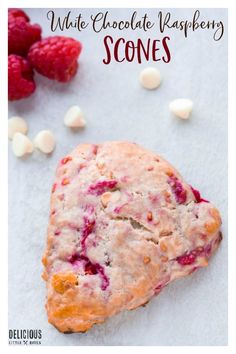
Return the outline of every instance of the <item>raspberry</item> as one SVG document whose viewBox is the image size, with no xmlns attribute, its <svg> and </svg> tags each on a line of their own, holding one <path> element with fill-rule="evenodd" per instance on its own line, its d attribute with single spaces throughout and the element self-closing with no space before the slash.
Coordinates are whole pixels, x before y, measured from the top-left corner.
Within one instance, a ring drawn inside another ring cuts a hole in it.
<svg viewBox="0 0 236 354">
<path fill-rule="evenodd" d="M 22 18 L 27 22 L 29 22 L 30 19 L 29 18 L 26 13 L 22 10 L 17 8 L 10 8 L 12 9 L 8 9 L 8 21 L 12 21 L 16 19 L 17 18 L 21 17 Z"/>
<path fill-rule="evenodd" d="M 77 60 L 82 50 L 82 46 L 80 42 L 68 37 L 58 36 L 54 36 L 43 39 L 32 46 L 29 51 L 28 56 L 29 60 L 34 68 L 41 74 L 51 79 L 57 80 L 61 82 L 67 82 L 76 74 L 78 66 Z"/>
<path fill-rule="evenodd" d="M 15 18 L 12 14 L 8 20 L 8 54 L 16 54 L 20 55 L 25 56 L 27 55 L 28 51 L 32 44 L 41 39 L 41 27 L 36 24 L 33 25 L 26 21 L 25 17 L 20 16 Z"/>
<path fill-rule="evenodd" d="M 87 257 L 80 255 L 78 253 L 74 253 L 70 256 L 69 256 L 67 260 L 73 265 L 75 265 L 75 264 L 84 260 L 86 261 L 87 259 Z"/>
<path fill-rule="evenodd" d="M 33 77 L 33 71 L 28 61 L 25 59 L 17 55 L 9 55 L 8 58 L 8 100 L 16 100 L 30 96 L 34 92 L 36 87 Z"/>
</svg>

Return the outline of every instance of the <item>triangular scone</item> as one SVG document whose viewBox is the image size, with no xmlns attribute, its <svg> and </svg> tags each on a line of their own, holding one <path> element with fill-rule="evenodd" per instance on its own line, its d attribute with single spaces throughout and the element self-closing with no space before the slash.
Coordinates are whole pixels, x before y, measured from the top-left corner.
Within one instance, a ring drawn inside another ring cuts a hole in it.
<svg viewBox="0 0 236 354">
<path fill-rule="evenodd" d="M 201 198 L 200 194 L 184 181 L 180 174 L 167 162 L 159 156 L 133 143 L 113 141 L 96 145 L 88 144 L 81 144 L 73 152 L 62 159 L 57 168 L 55 182 L 52 189 L 50 221 L 48 229 L 47 246 L 43 261 L 45 268 L 43 276 L 47 283 L 47 302 L 46 306 L 49 322 L 62 332 L 82 332 L 88 330 L 93 324 L 102 322 L 107 318 L 123 310 L 133 309 L 146 303 L 165 286 L 175 279 L 189 274 L 199 268 L 207 265 L 210 257 L 219 245 L 222 237 L 220 230 L 221 220 L 218 210 L 209 202 Z"/>
</svg>

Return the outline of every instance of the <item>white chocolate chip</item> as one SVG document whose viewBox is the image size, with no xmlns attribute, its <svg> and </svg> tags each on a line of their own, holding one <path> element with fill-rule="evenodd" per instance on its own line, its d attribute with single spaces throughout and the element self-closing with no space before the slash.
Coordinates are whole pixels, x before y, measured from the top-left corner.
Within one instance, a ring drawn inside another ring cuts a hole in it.
<svg viewBox="0 0 236 354">
<path fill-rule="evenodd" d="M 171 102 L 169 106 L 170 111 L 176 115 L 178 117 L 184 119 L 188 119 L 192 111 L 193 106 L 193 102 L 189 99 L 179 98 L 181 99 L 176 99 Z"/>
<path fill-rule="evenodd" d="M 12 145 L 13 153 L 18 157 L 22 157 L 33 152 L 33 144 L 29 138 L 23 134 L 19 132 L 18 132 L 13 135 Z"/>
<path fill-rule="evenodd" d="M 64 117 L 64 123 L 67 127 L 76 128 L 83 128 L 86 124 L 86 123 L 83 112 L 82 111 L 79 106 L 72 106 L 67 112 Z"/>
<path fill-rule="evenodd" d="M 119 200 L 120 198 L 120 191 L 116 190 L 118 191 L 110 192 L 106 192 L 101 195 L 101 201 L 104 207 L 107 207 L 108 203 L 111 202 L 115 202 Z"/>
<path fill-rule="evenodd" d="M 141 71 L 139 78 L 139 80 L 141 84 L 144 88 L 149 89 L 151 90 L 156 88 L 160 85 L 161 81 L 161 77 L 160 73 L 158 69 L 151 67 L 149 67 Z"/>
<path fill-rule="evenodd" d="M 47 130 L 41 130 L 36 136 L 34 140 L 35 147 L 39 149 L 42 152 L 47 154 L 51 153 L 54 149 L 56 144 L 56 141 L 54 136 L 51 131 Z"/>
<path fill-rule="evenodd" d="M 23 118 L 16 116 L 14 116 L 8 120 L 8 138 L 11 139 L 12 139 L 15 133 L 19 132 L 23 134 L 26 134 L 28 130 L 27 124 L 25 120 Z"/>
</svg>

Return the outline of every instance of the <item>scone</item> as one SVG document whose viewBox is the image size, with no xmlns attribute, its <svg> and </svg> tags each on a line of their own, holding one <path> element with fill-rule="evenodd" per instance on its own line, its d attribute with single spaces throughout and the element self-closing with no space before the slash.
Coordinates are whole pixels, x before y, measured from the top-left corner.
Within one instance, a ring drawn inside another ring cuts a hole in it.
<svg viewBox="0 0 236 354">
<path fill-rule="evenodd" d="M 201 198 L 200 193 L 185 182 L 181 176 L 169 163 L 159 156 L 133 143 L 114 141 L 96 145 L 90 144 L 81 144 L 73 152 L 62 159 L 57 168 L 55 182 L 52 187 L 50 220 L 48 228 L 47 245 L 43 260 L 45 268 L 43 276 L 47 283 L 47 301 L 46 306 L 49 322 L 62 332 L 84 332 L 96 324 L 121 311 L 134 309 L 146 303 L 173 280 L 190 274 L 198 268 L 207 266 L 209 259 L 218 246 L 222 238 L 220 230 L 221 220 L 218 210 L 209 202 Z"/>
</svg>

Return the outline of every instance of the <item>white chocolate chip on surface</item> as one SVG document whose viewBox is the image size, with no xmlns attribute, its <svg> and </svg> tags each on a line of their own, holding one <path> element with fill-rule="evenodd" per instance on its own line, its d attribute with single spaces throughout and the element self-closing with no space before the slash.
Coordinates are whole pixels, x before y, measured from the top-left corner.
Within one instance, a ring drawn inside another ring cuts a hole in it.
<svg viewBox="0 0 236 354">
<path fill-rule="evenodd" d="M 79 106 L 72 106 L 66 113 L 64 117 L 64 123 L 67 127 L 76 128 L 83 128 L 86 124 L 85 117 L 84 119 L 84 114 L 80 108 Z"/>
<path fill-rule="evenodd" d="M 13 118 L 8 119 L 8 138 L 11 139 L 13 138 L 14 134 L 18 132 L 23 134 L 27 134 L 28 129 L 26 121 L 22 118 L 17 116 L 11 117 Z"/>
<path fill-rule="evenodd" d="M 42 152 L 47 154 L 51 153 L 54 149 L 56 144 L 56 141 L 54 136 L 52 132 L 48 130 L 41 130 L 36 136 L 34 140 L 34 144 L 36 148 L 37 148 Z"/>
<path fill-rule="evenodd" d="M 160 85 L 161 81 L 161 77 L 160 72 L 158 69 L 152 67 L 148 67 L 141 71 L 140 75 L 139 76 L 139 80 L 142 86 L 147 89 L 151 90 L 156 88 Z"/>
<path fill-rule="evenodd" d="M 192 111 L 193 106 L 193 102 L 189 99 L 181 98 L 180 99 L 176 99 L 170 102 L 169 107 L 170 111 L 178 117 L 184 119 L 188 119 Z"/>
<path fill-rule="evenodd" d="M 109 202 L 111 198 L 111 192 L 106 192 L 102 194 L 101 197 L 101 201 L 104 207 L 106 207 Z"/>
<path fill-rule="evenodd" d="M 33 152 L 33 144 L 29 138 L 23 134 L 19 132 L 18 132 L 14 134 L 12 141 L 12 145 L 13 153 L 18 157 L 22 157 Z"/>
</svg>

